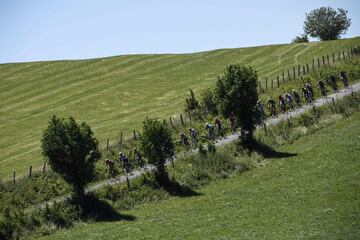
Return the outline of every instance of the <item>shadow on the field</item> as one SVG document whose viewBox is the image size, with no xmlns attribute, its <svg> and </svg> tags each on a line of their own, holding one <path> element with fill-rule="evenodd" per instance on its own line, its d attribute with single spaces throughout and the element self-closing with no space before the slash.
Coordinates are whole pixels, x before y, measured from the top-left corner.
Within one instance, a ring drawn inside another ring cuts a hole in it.
<svg viewBox="0 0 360 240">
<path fill-rule="evenodd" d="M 136 220 L 136 217 L 131 215 L 123 214 L 122 214 L 117 211 L 108 203 L 106 201 L 100 200 L 96 197 L 91 195 L 87 197 L 85 205 L 83 209 L 83 218 L 87 219 L 91 219 L 97 221 L 105 221 L 107 222 L 112 221 L 132 221 Z"/>
<path fill-rule="evenodd" d="M 185 197 L 189 197 L 200 196 L 203 194 L 197 192 L 193 190 L 189 187 L 184 185 L 182 185 L 174 179 L 170 180 L 169 178 L 169 181 L 165 184 L 162 185 L 162 188 L 168 192 L 171 196 Z"/>
<path fill-rule="evenodd" d="M 260 142 L 255 142 L 257 143 L 254 143 L 252 150 L 258 153 L 264 157 L 265 158 L 283 158 L 297 156 L 297 153 L 279 152 L 272 148 L 272 147 Z"/>
</svg>

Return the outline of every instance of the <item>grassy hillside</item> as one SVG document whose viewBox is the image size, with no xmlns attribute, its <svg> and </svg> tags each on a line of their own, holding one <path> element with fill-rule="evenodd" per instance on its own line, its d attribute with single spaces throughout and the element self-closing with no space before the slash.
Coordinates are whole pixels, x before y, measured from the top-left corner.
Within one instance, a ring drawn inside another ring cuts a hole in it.
<svg viewBox="0 0 360 240">
<path fill-rule="evenodd" d="M 266 76 L 272 77 L 281 71 L 298 64 L 311 60 L 313 56 L 319 56 L 346 49 L 360 44 L 360 37 L 346 40 L 297 44 L 290 44 L 234 49 L 227 49 L 189 54 L 132 55 L 77 61 L 60 61 L 8 64 L 0 64 L 0 178 L 10 177 L 14 169 L 21 173 L 26 171 L 30 164 L 38 168 L 43 162 L 40 152 L 40 136 L 50 116 L 54 114 L 65 117 L 73 116 L 77 119 L 85 121 L 91 125 L 96 135 L 103 143 L 106 138 L 114 139 L 122 130 L 128 133 L 140 126 L 144 116 L 161 117 L 167 117 L 181 111 L 188 88 L 197 90 L 214 85 L 217 75 L 223 72 L 225 65 L 232 63 L 240 63 L 254 66 L 262 79 Z"/>
<path fill-rule="evenodd" d="M 135 217 L 134 221 L 101 222 L 82 225 L 66 231 L 61 231 L 42 239 L 202 239 L 359 239 L 360 210 L 359 205 L 360 195 L 358 190 L 360 186 L 360 165 L 358 159 L 359 153 L 360 113 L 356 113 L 351 117 L 336 122 L 326 128 L 307 136 L 301 138 L 294 144 L 276 150 L 294 154 L 296 156 L 273 159 L 267 159 L 263 167 L 258 168 L 240 175 L 213 183 L 199 190 L 200 195 L 187 198 L 172 198 L 159 203 L 152 203 L 143 205 L 134 210 L 123 212 L 126 216 Z"/>
</svg>

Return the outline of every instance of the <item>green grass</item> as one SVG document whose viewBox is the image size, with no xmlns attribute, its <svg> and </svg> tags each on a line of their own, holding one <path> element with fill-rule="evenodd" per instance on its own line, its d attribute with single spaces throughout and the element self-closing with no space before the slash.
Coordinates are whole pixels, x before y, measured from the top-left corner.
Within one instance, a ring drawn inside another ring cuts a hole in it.
<svg viewBox="0 0 360 240">
<path fill-rule="evenodd" d="M 298 44 L 289 44 L 233 49 L 225 49 L 189 54 L 132 55 L 77 61 L 60 61 L 6 64 L 0 64 L 0 178 L 10 178 L 14 169 L 19 174 L 26 172 L 30 164 L 35 168 L 39 168 L 43 161 L 40 149 L 40 139 L 42 131 L 47 125 L 47 121 L 53 113 L 63 117 L 72 116 L 91 125 L 103 147 L 107 138 L 111 138 L 112 143 L 122 130 L 128 137 L 133 129 L 139 129 L 145 116 L 164 118 L 179 113 L 183 107 L 188 88 L 193 88 L 195 92 L 203 88 L 214 85 L 217 75 L 222 73 L 227 64 L 241 63 L 254 66 L 263 81 L 266 76 L 273 77 L 280 72 L 297 64 L 305 63 L 315 57 L 346 49 L 360 44 L 360 38 L 353 38 L 344 40 Z"/>
<path fill-rule="evenodd" d="M 360 141 L 360 113 L 356 113 L 350 117 L 333 123 L 325 128 L 301 138 L 294 144 L 278 148 L 278 151 L 296 154 L 296 156 L 265 160 L 260 167 L 240 175 L 235 175 L 230 178 L 212 183 L 197 190 L 202 195 L 185 198 L 171 198 L 162 202 L 156 202 L 142 205 L 132 210 L 122 213 L 135 217 L 134 221 L 117 221 L 82 224 L 72 229 L 59 232 L 41 239 L 201 239 L 359 239 L 360 233 L 360 208 L 359 204 L 360 196 L 359 190 L 360 186 L 360 165 L 358 158 L 360 151 L 359 145 Z"/>
</svg>

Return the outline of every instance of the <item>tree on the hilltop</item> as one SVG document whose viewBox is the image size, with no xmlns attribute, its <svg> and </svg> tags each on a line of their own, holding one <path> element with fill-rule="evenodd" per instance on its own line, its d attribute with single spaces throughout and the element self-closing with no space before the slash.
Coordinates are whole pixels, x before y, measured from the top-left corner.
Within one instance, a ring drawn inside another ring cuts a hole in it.
<svg viewBox="0 0 360 240">
<path fill-rule="evenodd" d="M 174 157 L 174 145 L 171 137 L 171 133 L 166 122 L 153 119 L 146 118 L 143 123 L 143 129 L 140 138 L 141 149 L 144 154 L 147 158 L 149 163 L 155 165 L 155 175 L 156 179 L 160 184 L 164 185 L 169 183 L 169 180 L 165 165 L 167 159 Z"/>
<path fill-rule="evenodd" d="M 72 186 L 73 190 L 74 196 L 79 203 L 83 203 L 84 197 L 84 187 L 95 177 L 95 163 L 100 157 L 100 153 L 98 149 L 98 143 L 97 139 L 93 137 L 93 133 L 90 127 L 84 122 L 78 124 L 72 116 L 67 120 L 53 116 L 50 120 L 47 128 L 44 130 L 41 141 L 42 145 L 41 146 L 43 155 L 49 160 L 49 163 L 53 171 L 58 173 L 64 180 Z"/>
<path fill-rule="evenodd" d="M 231 65 L 226 68 L 225 72 L 222 76 L 218 76 L 215 91 L 220 112 L 228 119 L 233 113 L 237 122 L 241 128 L 241 138 L 244 143 L 250 143 L 253 139 L 253 133 L 256 128 L 256 125 L 260 120 L 255 107 L 258 101 L 257 84 L 257 73 L 253 68 L 239 65 Z"/>
<path fill-rule="evenodd" d="M 323 7 L 313 10 L 308 14 L 306 14 L 306 18 L 304 22 L 304 32 L 312 37 L 318 38 L 323 41 L 328 40 L 335 40 L 340 38 L 340 35 L 345 34 L 347 30 L 351 24 L 351 19 L 347 17 L 347 11 L 343 9 L 339 8 L 336 10 L 330 7 Z"/>
</svg>

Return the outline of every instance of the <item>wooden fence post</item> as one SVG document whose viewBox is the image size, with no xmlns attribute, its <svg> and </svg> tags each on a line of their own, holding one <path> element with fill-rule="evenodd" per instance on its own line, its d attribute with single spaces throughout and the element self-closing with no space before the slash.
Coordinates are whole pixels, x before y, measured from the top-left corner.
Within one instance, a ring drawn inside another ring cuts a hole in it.
<svg viewBox="0 0 360 240">
<path fill-rule="evenodd" d="M 191 112 L 189 111 L 188 113 L 189 117 L 189 121 L 191 125 L 192 120 L 191 116 Z M 261 84 L 260 86 L 260 93 L 261 91 Z M 260 85 L 260 82 L 259 83 Z"/>
<path fill-rule="evenodd" d="M 351 58 L 349 51 L 347 50 L 348 59 L 349 58 Z"/>
<path fill-rule="evenodd" d="M 318 66 L 319 69 L 320 67 L 320 60 L 321 59 L 317 58 Z"/>
<path fill-rule="evenodd" d="M 325 65 L 325 58 L 326 57 L 322 56 L 322 61 L 324 67 Z"/>
<path fill-rule="evenodd" d="M 296 76 L 296 71 L 294 66 L 293 68 L 293 80 L 295 80 Z"/>
<path fill-rule="evenodd" d="M 303 64 L 303 75 L 307 74 L 306 73 L 305 66 Z"/>
<path fill-rule="evenodd" d="M 130 184 L 127 174 L 126 176 L 127 186 L 129 190 L 130 188 Z"/>
<path fill-rule="evenodd" d="M 289 69 L 287 70 L 288 80 L 291 81 L 291 78 Z"/>
<path fill-rule="evenodd" d="M 298 76 L 302 75 L 301 74 L 301 73 L 300 70 L 301 72 L 300 68 L 301 68 L 299 64 L 298 66 Z"/>
<path fill-rule="evenodd" d="M 169 118 L 171 126 L 173 127 L 173 122 L 171 116 Z"/>
<path fill-rule="evenodd" d="M 313 57 L 312 62 L 312 69 L 314 72 L 315 66 L 315 59 Z"/>
<path fill-rule="evenodd" d="M 124 144 L 123 143 L 123 132 L 121 132 L 120 137 L 120 145 Z"/>
<path fill-rule="evenodd" d="M 309 74 L 310 71 L 308 63 L 306 62 L 307 75 L 308 74 Z"/>
<path fill-rule="evenodd" d="M 182 114 L 180 114 L 180 117 L 182 126 L 184 126 L 184 122 Z"/>
<path fill-rule="evenodd" d="M 30 165 L 29 172 L 29 178 L 33 177 L 32 176 L 32 165 Z"/>
<path fill-rule="evenodd" d="M 332 62 L 335 63 L 335 55 L 336 54 L 332 53 Z"/>
<path fill-rule="evenodd" d="M 136 136 L 136 132 L 137 131 L 133 130 L 133 140 L 135 141 L 137 137 Z"/>
<path fill-rule="evenodd" d="M 279 80 L 279 76 L 277 76 L 277 87 L 278 89 L 280 84 Z"/>
<path fill-rule="evenodd" d="M 271 88 L 272 90 L 274 86 L 273 82 L 273 78 L 271 81 Z"/>
<path fill-rule="evenodd" d="M 285 76 L 284 72 L 282 72 L 282 76 L 283 84 L 285 83 Z"/>
<path fill-rule="evenodd" d="M 342 52 L 344 62 L 346 60 L 344 52 Z"/>
<path fill-rule="evenodd" d="M 327 55 L 327 60 L 329 66 L 330 64 L 329 55 Z"/>
<path fill-rule="evenodd" d="M 109 146 L 109 139 L 107 139 L 107 143 L 106 148 L 108 152 Z"/>
<path fill-rule="evenodd" d="M 13 174 L 13 182 L 15 185 L 16 177 L 16 171 L 14 169 Z"/>
<path fill-rule="evenodd" d="M 268 87 L 268 78 L 266 76 L 265 83 L 265 90 L 267 93 Z"/>
<path fill-rule="evenodd" d="M 265 134 L 266 136 L 267 134 L 267 127 L 265 122 L 264 121 L 263 126 Z"/>
<path fill-rule="evenodd" d="M 338 53 L 338 61 L 340 61 L 341 57 L 341 53 L 339 51 Z"/>
<path fill-rule="evenodd" d="M 44 176 L 45 175 L 46 169 L 46 161 L 44 161 L 42 172 Z"/>
</svg>

